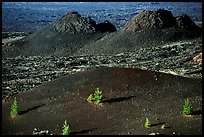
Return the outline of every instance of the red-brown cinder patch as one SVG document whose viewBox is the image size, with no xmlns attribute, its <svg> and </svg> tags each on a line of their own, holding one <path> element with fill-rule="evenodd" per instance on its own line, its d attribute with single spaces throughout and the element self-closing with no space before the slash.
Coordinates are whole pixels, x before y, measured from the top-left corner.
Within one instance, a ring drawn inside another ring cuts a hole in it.
<svg viewBox="0 0 204 137">
<path fill-rule="evenodd" d="M 11 101 L 2 104 L 2 133 L 7 135 L 14 134 L 32 134 L 33 129 L 37 128 L 41 130 L 49 130 L 52 134 L 57 135 L 61 134 L 62 125 L 65 119 L 67 120 L 70 126 L 72 135 L 81 135 L 86 134 L 97 135 L 101 134 L 112 135 L 127 134 L 129 133 L 137 135 L 148 135 L 150 131 L 145 128 L 143 119 L 148 115 L 153 124 L 157 118 L 171 126 L 171 128 L 160 131 L 166 134 L 173 134 L 169 131 L 182 131 L 183 134 L 202 134 L 202 116 L 199 115 L 197 121 L 192 120 L 188 121 L 180 118 L 180 111 L 183 105 L 181 101 L 185 96 L 192 97 L 197 96 L 201 97 L 202 93 L 202 79 L 191 79 L 168 74 L 137 69 L 121 68 L 99 68 L 95 69 L 91 69 L 86 71 L 64 76 L 55 80 L 51 81 L 35 87 L 32 89 L 16 95 L 19 104 L 20 110 L 25 112 L 14 120 L 11 120 L 9 116 Z M 88 96 L 96 90 L 98 87 L 102 92 L 104 100 L 102 100 L 103 106 L 98 106 L 94 104 L 90 104 L 87 100 Z M 157 125 L 149 129 L 156 133 L 158 130 Z M 187 122 L 192 126 L 181 126 Z M 193 104 L 196 106 L 203 106 L 199 104 Z"/>
</svg>

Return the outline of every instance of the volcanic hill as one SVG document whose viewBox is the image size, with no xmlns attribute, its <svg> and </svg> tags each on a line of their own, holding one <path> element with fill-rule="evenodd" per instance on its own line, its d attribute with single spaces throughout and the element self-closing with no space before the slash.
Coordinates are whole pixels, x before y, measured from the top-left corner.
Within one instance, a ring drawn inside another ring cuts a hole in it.
<svg viewBox="0 0 204 137">
<path fill-rule="evenodd" d="M 196 38 L 201 36 L 201 28 L 199 27 L 192 21 L 188 15 L 182 15 L 175 18 L 170 11 L 162 10 L 161 9 L 154 11 L 143 11 L 134 17 L 128 22 L 124 26 L 121 30 L 117 30 L 115 26 L 108 21 L 103 22 L 98 24 L 97 25 L 95 21 L 88 17 L 83 17 L 76 12 L 72 12 L 68 13 L 60 18 L 49 26 L 34 33 L 24 38 L 11 43 L 9 46 L 3 46 L 2 53 L 4 57 L 15 57 L 21 55 L 29 56 L 40 55 L 48 55 L 63 56 L 78 55 L 109 54 L 109 55 L 126 51 L 130 51 L 144 47 L 151 47 L 160 46 L 164 44 L 173 42 L 185 39 L 189 39 Z"/>
</svg>

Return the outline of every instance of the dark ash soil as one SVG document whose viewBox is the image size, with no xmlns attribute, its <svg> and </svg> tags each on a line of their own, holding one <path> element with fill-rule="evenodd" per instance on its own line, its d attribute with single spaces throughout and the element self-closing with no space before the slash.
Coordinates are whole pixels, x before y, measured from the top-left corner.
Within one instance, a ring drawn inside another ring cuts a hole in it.
<svg viewBox="0 0 204 137">
<path fill-rule="evenodd" d="M 146 135 L 154 133 L 169 135 L 173 134 L 182 135 L 202 135 L 202 35 L 201 31 L 187 15 L 180 17 L 172 27 L 160 29 L 154 22 L 158 20 L 156 13 L 152 19 L 147 13 L 148 19 L 140 18 L 142 22 L 153 23 L 153 29 L 142 29 L 141 31 L 131 32 L 123 30 L 118 30 L 114 32 L 107 30 L 104 33 L 99 25 L 86 23 L 86 19 L 82 17 L 75 12 L 72 12 L 53 26 L 52 25 L 31 34 L 3 34 L 2 45 L 2 135 L 29 135 L 37 133 L 35 129 L 42 131 L 48 130 L 50 134 L 59 135 L 62 133 L 62 125 L 66 119 L 70 126 L 72 135 L 81 135 L 85 134 L 94 135 Z M 93 104 L 88 103 L 87 99 L 90 94 L 94 92 L 99 87 L 103 92 L 103 96 L 102 105 L 98 106 Z M 193 109 L 193 115 L 190 119 L 185 117 L 181 114 L 183 107 L 184 101 L 187 97 L 190 99 Z M 14 118 L 10 118 L 10 106 L 15 95 L 20 109 L 20 115 Z M 149 119 L 152 125 L 151 128 L 144 128 L 145 117 Z M 166 125 L 165 129 L 160 128 L 162 124 Z M 90 24 L 93 29 L 89 30 Z M 138 22 L 132 22 L 134 25 Z"/>
<path fill-rule="evenodd" d="M 202 135 L 202 79 L 188 78 L 162 73 L 130 68 L 116 68 L 105 68 L 91 69 L 84 72 L 80 72 L 62 77 L 35 87 L 27 92 L 16 94 L 17 100 L 20 107 L 21 115 L 11 119 L 9 115 L 10 111 L 11 100 L 2 104 L 2 134 L 7 135 L 16 134 L 32 134 L 34 128 L 42 130 L 49 130 L 53 135 L 61 134 L 62 125 L 66 119 L 70 126 L 72 135 L 83 135 L 87 134 L 94 135 L 123 135 L 127 134 L 142 135 L 147 135 L 153 132 L 163 134 L 169 135 L 173 133 L 187 135 Z M 102 106 L 99 106 L 88 103 L 86 100 L 90 93 L 94 92 L 98 86 L 103 92 L 104 97 Z M 183 117 L 181 113 L 184 101 L 188 97 L 192 103 L 194 110 L 194 114 L 192 118 Z M 153 125 L 152 127 L 148 129 L 144 127 L 145 117 L 147 117 Z M 165 123 L 167 128 L 161 130 L 160 125 Z"/>
</svg>

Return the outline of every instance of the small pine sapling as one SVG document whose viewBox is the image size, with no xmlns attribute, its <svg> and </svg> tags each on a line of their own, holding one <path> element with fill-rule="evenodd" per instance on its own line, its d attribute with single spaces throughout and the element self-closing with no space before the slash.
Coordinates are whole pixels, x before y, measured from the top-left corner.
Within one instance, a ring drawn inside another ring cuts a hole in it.
<svg viewBox="0 0 204 137">
<path fill-rule="evenodd" d="M 15 97 L 13 102 L 11 106 L 11 110 L 10 115 L 12 118 L 16 117 L 19 113 L 19 108 L 17 102 L 16 97 Z"/>
<path fill-rule="evenodd" d="M 98 87 L 94 94 L 94 99 L 96 103 L 100 103 L 102 98 L 102 91 L 98 90 L 100 89 Z"/>
<path fill-rule="evenodd" d="M 161 129 L 164 129 L 165 128 L 165 124 L 162 124 Z"/>
<path fill-rule="evenodd" d="M 68 126 L 66 119 L 62 127 L 62 135 L 69 135 L 71 131 L 70 130 L 69 124 Z"/>
<path fill-rule="evenodd" d="M 89 103 L 92 103 L 93 99 L 93 94 L 90 94 L 87 100 Z"/>
<path fill-rule="evenodd" d="M 192 107 L 190 102 L 188 98 L 185 100 L 185 102 L 183 108 L 182 114 L 185 115 L 191 115 L 192 113 Z"/>
<path fill-rule="evenodd" d="M 88 98 L 87 99 L 88 102 L 91 103 L 93 102 L 97 104 L 101 103 L 102 97 L 103 99 L 102 93 L 103 92 L 98 89 L 100 88 L 97 88 L 94 94 L 90 94 Z"/>
<path fill-rule="evenodd" d="M 147 117 L 145 121 L 145 126 L 146 128 L 150 128 L 151 124 L 149 120 L 148 119 Z"/>
</svg>

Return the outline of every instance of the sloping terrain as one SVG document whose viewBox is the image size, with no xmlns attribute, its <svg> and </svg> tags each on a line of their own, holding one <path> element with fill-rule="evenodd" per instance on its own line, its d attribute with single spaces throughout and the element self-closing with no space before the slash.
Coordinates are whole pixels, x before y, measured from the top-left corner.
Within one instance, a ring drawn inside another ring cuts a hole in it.
<svg viewBox="0 0 204 137">
<path fill-rule="evenodd" d="M 4 45 L 2 42 L 2 96 L 5 100 L 2 101 L 2 133 L 5 135 L 16 135 L 33 134 L 36 128 L 40 130 L 48 130 L 52 134 L 57 135 L 62 133 L 62 125 L 65 119 L 70 126 L 72 135 L 84 134 L 97 135 L 121 135 L 125 134 L 146 135 L 152 133 L 167 134 L 202 135 L 202 37 L 201 28 L 197 27 L 187 15 L 183 15 L 176 17 L 172 17 L 174 24 L 168 24 L 166 19 L 162 14 L 163 10 L 159 10 L 155 12 L 148 11 L 142 13 L 135 17 L 126 24 L 122 30 L 116 30 L 113 24 L 107 21 L 97 24 L 92 19 L 83 17 L 76 12 L 69 13 L 58 20 L 49 26 L 30 35 L 13 41 L 9 41 L 4 40 Z M 102 105 L 98 106 L 87 102 L 87 97 L 96 90 L 96 87 L 103 91 L 103 96 Z M 181 113 L 185 98 L 190 98 L 193 109 L 193 116 L 189 118 L 184 117 Z M 10 118 L 10 108 L 15 95 L 17 99 L 20 110 L 20 115 L 14 118 Z M 149 118 L 153 126 L 148 129 L 144 127 L 145 118 Z M 167 125 L 165 129 L 159 128 L 163 124 Z M 146 24 L 141 27 L 141 23 Z"/>
<path fill-rule="evenodd" d="M 183 40 L 187 40 L 199 37 L 202 35 L 201 28 L 195 24 L 188 15 L 185 14 L 175 17 L 172 15 L 171 11 L 163 10 L 159 9 L 159 10 L 152 11 L 146 10 L 148 11 L 143 11 L 136 15 L 131 20 L 126 23 L 122 29 L 118 31 L 108 35 L 89 45 L 86 45 L 77 51 L 78 54 L 108 54 L 110 55 L 116 53 L 120 53 L 124 51 L 128 51 L 137 50 L 141 48 L 150 47 L 158 47 L 168 43 L 175 42 Z"/>
<path fill-rule="evenodd" d="M 82 47 L 86 44 L 92 43 L 98 39 L 99 39 L 105 35 L 105 34 L 115 30 L 112 29 L 112 26 L 108 31 L 107 27 L 108 23 L 104 23 L 105 25 L 101 27 L 106 30 L 104 32 L 98 31 L 96 31 L 101 29 L 100 24 L 96 24 L 95 21 L 92 20 L 88 18 L 82 17 L 76 12 L 71 12 L 61 18 L 55 22 L 54 21 L 51 25 L 40 30 L 35 32 L 28 36 L 22 39 L 16 41 L 12 43 L 10 43 L 10 46 L 6 46 L 6 45 L 2 47 L 2 56 L 5 57 L 15 57 L 20 55 L 29 56 L 40 55 L 45 56 L 47 55 L 66 56 L 73 54 L 77 49 Z"/>
<path fill-rule="evenodd" d="M 53 134 L 62 134 L 62 125 L 66 119 L 71 129 L 71 134 L 110 135 L 120 135 L 124 134 L 147 135 L 153 132 L 156 133 L 171 135 L 174 131 L 176 134 L 193 135 L 202 135 L 202 79 L 198 79 L 186 78 L 169 74 L 147 71 L 138 69 L 122 68 L 98 68 L 76 73 L 72 75 L 68 75 L 52 81 L 43 84 L 25 92 L 16 95 L 17 100 L 20 110 L 20 115 L 14 118 L 10 118 L 10 107 L 12 100 L 2 104 L 2 134 L 32 134 L 34 128 L 41 130 L 48 130 Z M 102 91 L 103 97 L 102 106 L 91 104 L 87 101 L 88 96 L 96 90 L 97 87 Z M 192 118 L 187 118 L 182 116 L 183 105 L 186 98 L 189 98 L 194 109 Z M 145 117 L 148 117 L 153 126 L 148 129 L 144 127 Z M 160 126 L 165 123 L 166 128 L 161 130 Z"/>
<path fill-rule="evenodd" d="M 58 56 L 65 56 L 70 55 L 75 52 L 78 48 L 82 47 L 86 44 L 93 42 L 98 39 L 102 37 L 104 34 L 100 33 L 100 32 L 92 34 L 87 35 L 81 34 L 72 34 L 60 32 L 56 32 L 51 28 L 45 28 L 26 37 L 11 44 L 12 46 L 9 47 L 9 49 L 2 49 L 3 51 L 2 56 L 5 57 L 15 57 L 20 55 L 29 56 L 40 55 L 44 56 L 52 54 Z"/>
<path fill-rule="evenodd" d="M 3 57 L 15 57 L 21 55 L 29 56 L 40 55 L 44 56 L 47 55 L 61 56 L 80 55 L 107 54 L 112 55 L 110 54 L 120 53 L 124 51 L 130 51 L 144 47 L 150 47 L 161 46 L 169 42 L 174 42 L 182 40 L 186 40 L 201 37 L 201 28 L 196 25 L 191 19 L 188 15 L 182 15 L 174 18 L 170 11 L 162 10 L 158 10 L 154 12 L 152 11 L 142 12 L 135 16 L 132 20 L 128 21 L 122 30 L 116 30 L 114 25 L 107 21 L 103 23 L 96 24 L 96 22 L 89 18 L 83 17 L 76 12 L 67 13 L 66 15 L 60 18 L 49 26 L 34 33 L 22 39 L 18 40 L 14 42 L 9 46 L 3 46 L 2 51 Z M 171 17 L 166 17 L 166 12 L 170 13 Z M 143 26 L 140 24 L 147 24 Z"/>
<path fill-rule="evenodd" d="M 82 55 L 89 54 L 93 55 L 97 54 L 98 55 L 102 54 L 106 54 L 110 55 L 127 51 L 131 51 L 136 50 L 141 48 L 154 47 L 160 47 L 168 43 L 176 42 L 177 41 L 187 40 L 190 38 L 182 37 L 182 33 L 178 31 L 174 28 L 167 28 L 169 29 L 155 30 L 150 30 L 139 32 L 134 32 L 136 33 L 131 32 L 119 31 L 109 34 L 100 39 L 95 42 L 86 45 L 79 49 L 77 51 L 74 55 Z"/>
<path fill-rule="evenodd" d="M 63 57 L 49 56 L 20 56 L 13 58 L 6 58 L 2 59 L 2 100 L 6 100 L 17 93 L 30 89 L 46 81 L 50 81 L 65 75 L 68 74 L 72 74 L 79 71 L 84 71 L 88 69 L 99 67 L 114 67 L 137 68 L 141 68 L 144 70 L 150 70 L 158 72 L 163 72 L 181 76 L 185 77 L 198 78 L 202 78 L 202 38 L 195 38 L 197 39 L 186 40 L 170 43 L 160 47 L 145 47 L 130 51 L 131 52 L 122 52 L 118 54 L 114 54 L 108 55 L 105 54 L 101 55 L 93 54 L 95 55 L 83 55 Z"/>
</svg>

